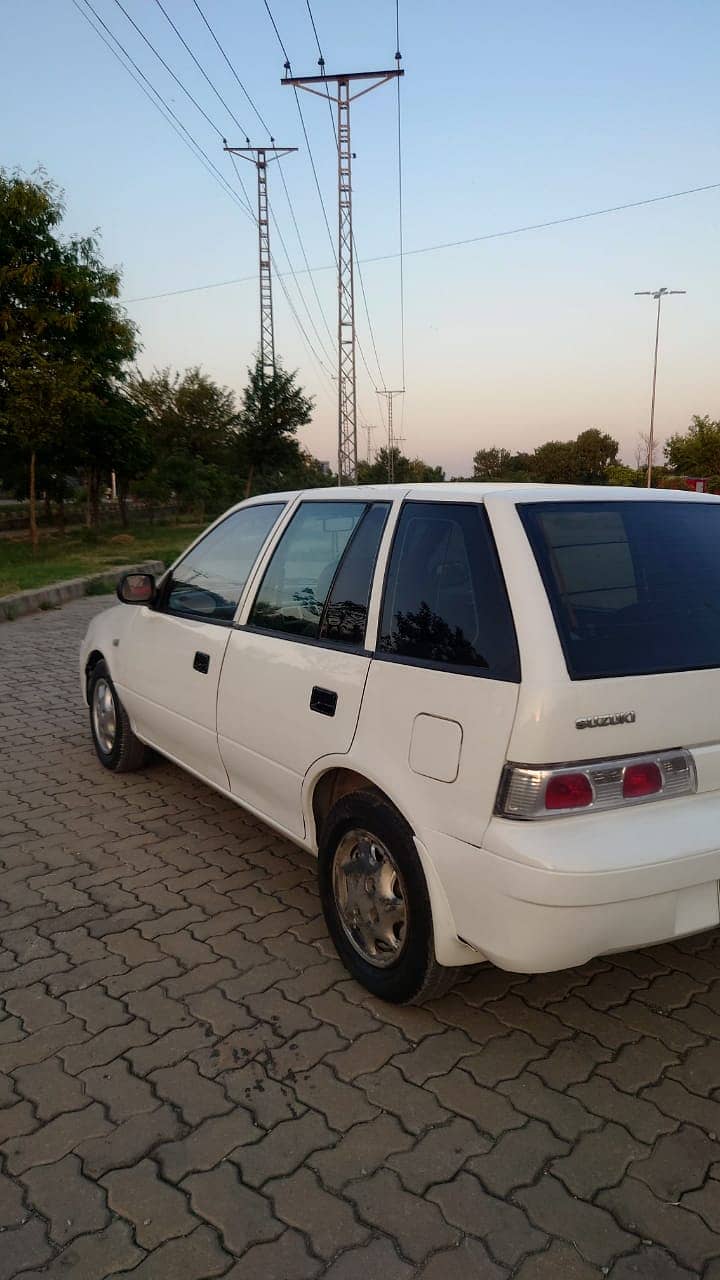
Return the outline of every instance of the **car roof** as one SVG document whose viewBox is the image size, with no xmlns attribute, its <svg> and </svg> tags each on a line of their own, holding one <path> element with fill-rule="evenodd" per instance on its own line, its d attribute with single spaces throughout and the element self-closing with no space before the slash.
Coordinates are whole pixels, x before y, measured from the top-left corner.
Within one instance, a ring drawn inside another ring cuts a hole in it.
<svg viewBox="0 0 720 1280">
<path fill-rule="evenodd" d="M 332 500 L 414 498 L 436 501 L 483 501 L 490 496 L 512 503 L 534 501 L 667 501 L 699 501 L 720 502 L 720 496 L 688 490 L 635 488 L 622 486 L 577 485 L 500 482 L 451 481 L 440 483 L 376 484 L 359 486 L 333 486 L 260 495 L 250 500 L 254 504 L 275 501 L 286 502 L 301 497 L 305 500 Z"/>
</svg>

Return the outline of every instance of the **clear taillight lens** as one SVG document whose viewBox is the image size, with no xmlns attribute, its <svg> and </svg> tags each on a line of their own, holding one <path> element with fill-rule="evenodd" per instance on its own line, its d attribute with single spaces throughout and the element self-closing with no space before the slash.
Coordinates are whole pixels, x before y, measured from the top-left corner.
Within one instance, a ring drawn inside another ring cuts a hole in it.
<svg viewBox="0 0 720 1280">
<path fill-rule="evenodd" d="M 578 812 L 592 812 L 685 795 L 694 792 L 697 786 L 695 766 L 691 753 L 684 749 L 675 749 L 646 755 L 560 766 L 505 765 L 495 810 L 504 817 L 520 819 L 550 818 Z"/>
</svg>

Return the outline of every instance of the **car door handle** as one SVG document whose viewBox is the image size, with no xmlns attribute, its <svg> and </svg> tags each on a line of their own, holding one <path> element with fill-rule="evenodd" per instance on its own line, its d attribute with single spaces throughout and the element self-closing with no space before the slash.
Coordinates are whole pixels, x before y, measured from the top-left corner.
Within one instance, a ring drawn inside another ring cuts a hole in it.
<svg viewBox="0 0 720 1280">
<path fill-rule="evenodd" d="M 310 699 L 310 709 L 320 714 L 332 717 L 336 710 L 338 697 L 337 692 L 316 686 L 313 687 Z"/>
<path fill-rule="evenodd" d="M 208 654 L 198 651 L 195 652 L 193 663 L 193 669 L 203 674 L 207 674 L 209 670 L 210 658 Z"/>
</svg>

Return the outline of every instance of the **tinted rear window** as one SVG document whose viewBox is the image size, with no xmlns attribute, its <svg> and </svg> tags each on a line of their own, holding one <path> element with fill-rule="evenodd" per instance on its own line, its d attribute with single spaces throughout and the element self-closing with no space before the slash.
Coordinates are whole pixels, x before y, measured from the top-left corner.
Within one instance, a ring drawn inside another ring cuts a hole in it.
<svg viewBox="0 0 720 1280">
<path fill-rule="evenodd" d="M 519 504 L 518 510 L 533 549 L 553 611 L 571 678 L 584 679 L 720 667 L 720 504 L 697 501 L 614 501 Z"/>
<path fill-rule="evenodd" d="M 396 531 L 384 595 L 378 654 L 392 661 L 408 661 L 501 680 L 519 681 L 520 673 L 514 627 L 500 567 L 485 509 L 479 504 L 409 501 L 404 505 Z"/>
</svg>

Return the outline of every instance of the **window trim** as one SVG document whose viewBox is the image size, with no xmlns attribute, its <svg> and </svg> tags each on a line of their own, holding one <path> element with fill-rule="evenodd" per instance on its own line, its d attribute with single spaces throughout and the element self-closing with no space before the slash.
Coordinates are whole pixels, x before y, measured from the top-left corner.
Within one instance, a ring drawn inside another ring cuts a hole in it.
<svg viewBox="0 0 720 1280">
<path fill-rule="evenodd" d="M 386 532 L 393 505 L 390 499 L 357 497 L 356 501 L 349 497 L 311 498 L 304 494 L 295 505 L 290 517 L 280 532 L 264 566 L 252 599 L 249 604 L 245 623 L 234 623 L 234 629 L 283 640 L 321 647 L 347 653 L 359 654 L 367 659 L 376 655 L 367 646 L 370 605 L 382 540 Z M 336 504 L 340 502 L 351 503 L 354 501 L 364 509 L 344 548 L 335 570 L 320 617 L 318 628 L 319 632 L 325 619 L 326 611 L 335 583 L 349 551 L 372 506 L 382 506 L 386 508 L 385 520 L 376 551 L 370 577 L 370 589 L 364 635 L 364 643 L 356 645 L 330 640 L 317 636 L 307 636 L 283 630 L 259 626 L 250 620 L 266 575 L 285 534 L 291 526 L 293 520 L 304 505 Z"/>
<path fill-rule="evenodd" d="M 469 499 L 411 497 L 403 500 L 397 513 L 385 565 L 378 617 L 378 624 L 373 657 L 375 661 L 384 661 L 407 666 L 519 685 L 522 679 L 522 665 L 517 630 L 501 558 L 498 551 L 490 516 L 484 501 Z M 452 664 L 433 659 L 420 659 L 386 652 L 379 648 L 390 573 L 397 540 L 405 508 L 417 505 L 452 508 L 457 506 L 476 508 L 485 524 L 488 540 L 504 595 L 512 634 L 514 640 L 515 660 L 513 676 L 494 673 L 490 668 Z"/>
<path fill-rule="evenodd" d="M 283 640 L 345 653 L 354 654 L 368 659 L 376 656 L 373 652 L 363 647 L 332 640 L 323 639 L 275 630 L 246 623 L 231 623 L 230 626 L 237 631 L 279 640 Z"/>
<path fill-rule="evenodd" d="M 287 500 L 271 501 L 253 502 L 236 507 L 225 513 L 209 526 L 185 551 L 165 573 L 157 602 L 152 606 L 153 610 L 167 617 L 184 619 L 232 629 L 235 624 L 235 618 L 255 569 L 288 506 Z M 267 507 L 278 507 L 277 517 L 265 536 L 250 567 L 233 612 L 233 618 L 229 619 L 214 618 L 205 614 L 188 610 L 179 611 L 168 609 L 168 599 L 171 592 L 174 572 L 179 569 L 190 554 L 202 545 L 209 535 L 235 516 L 248 511 Z"/>
</svg>

